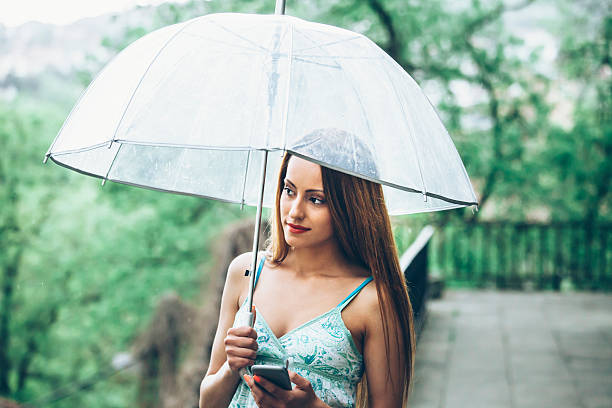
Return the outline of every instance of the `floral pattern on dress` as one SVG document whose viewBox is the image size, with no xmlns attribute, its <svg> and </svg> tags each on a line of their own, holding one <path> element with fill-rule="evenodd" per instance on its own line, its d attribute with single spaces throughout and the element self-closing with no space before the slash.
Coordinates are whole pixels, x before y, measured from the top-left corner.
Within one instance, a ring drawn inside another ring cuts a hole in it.
<svg viewBox="0 0 612 408">
<path fill-rule="evenodd" d="M 315 393 L 320 399 L 331 407 L 353 407 L 355 403 L 357 383 L 361 380 L 364 368 L 363 358 L 355 346 L 350 333 L 342 320 L 341 311 L 359 291 L 357 289 L 337 307 L 313 319 L 284 335 L 280 339 L 276 337 L 258 310 L 254 327 L 258 335 L 258 350 L 255 364 L 275 364 L 284 365 L 285 358 L 289 360 L 289 368 L 310 381 Z M 246 383 L 241 381 L 229 406 L 233 408 L 252 408 L 257 406 Z M 242 321 L 240 315 L 245 312 L 246 299 L 233 320 L 235 325 Z"/>
</svg>

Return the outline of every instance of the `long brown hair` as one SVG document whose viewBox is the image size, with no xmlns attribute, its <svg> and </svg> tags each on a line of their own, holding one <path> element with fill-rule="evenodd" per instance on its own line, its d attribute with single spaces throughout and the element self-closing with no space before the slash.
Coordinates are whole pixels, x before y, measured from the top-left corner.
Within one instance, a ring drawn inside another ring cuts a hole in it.
<svg viewBox="0 0 612 408">
<path fill-rule="evenodd" d="M 362 266 L 370 271 L 376 286 L 380 302 L 380 313 L 383 325 L 386 352 L 389 357 L 394 353 L 406 356 L 403 375 L 402 406 L 406 406 L 414 371 L 415 337 L 413 326 L 413 313 L 405 280 L 401 271 L 395 243 L 381 185 L 370 181 L 321 166 L 323 186 L 330 212 L 335 236 L 341 249 L 348 260 Z M 286 153 L 282 161 L 278 177 L 275 207 L 270 224 L 272 228 L 267 250 L 273 263 L 281 263 L 286 257 L 289 251 L 289 246 L 285 240 L 280 216 L 280 200 L 291 153 Z M 357 388 L 357 407 L 366 407 L 368 398 L 365 372 Z M 400 334 L 392 351 L 391 340 L 396 338 L 396 332 L 392 333 L 389 322 L 393 322 L 395 327 L 399 328 Z M 388 380 L 394 381 L 389 370 L 387 374 Z"/>
</svg>

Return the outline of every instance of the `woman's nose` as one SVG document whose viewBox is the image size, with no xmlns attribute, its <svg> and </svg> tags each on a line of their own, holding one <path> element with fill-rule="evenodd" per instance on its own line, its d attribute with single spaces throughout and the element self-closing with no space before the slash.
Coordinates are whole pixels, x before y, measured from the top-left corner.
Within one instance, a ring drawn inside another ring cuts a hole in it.
<svg viewBox="0 0 612 408">
<path fill-rule="evenodd" d="M 302 200 L 298 196 L 293 202 L 290 209 L 289 216 L 293 219 L 302 219 L 304 215 L 302 205 Z"/>
</svg>

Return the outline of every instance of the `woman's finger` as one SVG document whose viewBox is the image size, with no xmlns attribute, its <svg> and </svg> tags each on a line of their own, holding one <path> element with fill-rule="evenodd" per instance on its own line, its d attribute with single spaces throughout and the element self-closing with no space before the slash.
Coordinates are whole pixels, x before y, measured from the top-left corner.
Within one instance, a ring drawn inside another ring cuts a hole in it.
<svg viewBox="0 0 612 408">
<path fill-rule="evenodd" d="M 291 382 L 295 384 L 298 388 L 303 389 L 307 388 L 311 386 L 311 383 L 305 378 L 294 372 L 290 370 L 288 370 L 289 377 Z"/>
<path fill-rule="evenodd" d="M 226 353 L 228 356 L 245 358 L 248 359 L 255 360 L 257 356 L 257 352 L 256 351 L 249 348 L 243 348 L 231 346 L 227 346 L 226 349 Z"/>
<path fill-rule="evenodd" d="M 224 339 L 224 343 L 226 347 L 231 346 L 251 349 L 256 351 L 258 348 L 258 344 L 256 340 L 250 337 L 238 337 L 233 335 L 229 335 Z"/>
<path fill-rule="evenodd" d="M 227 336 L 245 337 L 249 337 L 252 338 L 256 340 L 258 336 L 254 328 L 253 328 L 249 326 L 241 326 L 239 327 L 235 327 L 229 328 L 227 332 Z"/>
<path fill-rule="evenodd" d="M 254 381 L 253 377 L 245 375 L 245 380 L 250 389 L 252 394 L 255 401 L 259 407 L 267 407 L 265 408 L 276 406 L 276 398 L 272 395 L 268 393 L 265 389 L 257 385 Z"/>
<path fill-rule="evenodd" d="M 283 394 L 288 391 L 279 387 L 270 381 L 260 376 L 255 375 L 252 377 L 254 382 L 258 387 L 262 388 L 267 392 L 282 400 Z"/>
<path fill-rule="evenodd" d="M 233 357 L 228 359 L 228 364 L 232 370 L 237 371 L 238 371 L 243 368 L 252 366 L 255 362 L 255 360 L 248 359 L 242 358 L 235 358 Z"/>
</svg>

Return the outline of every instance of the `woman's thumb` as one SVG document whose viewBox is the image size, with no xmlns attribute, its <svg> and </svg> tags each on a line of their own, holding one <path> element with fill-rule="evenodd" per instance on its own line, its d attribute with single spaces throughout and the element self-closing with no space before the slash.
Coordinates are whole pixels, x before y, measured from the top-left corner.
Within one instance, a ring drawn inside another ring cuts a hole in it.
<svg viewBox="0 0 612 408">
<path fill-rule="evenodd" d="M 295 384 L 296 384 L 296 386 L 303 389 L 304 388 L 308 388 L 306 387 L 310 386 L 310 382 L 308 380 L 294 372 L 290 370 L 288 370 L 289 377 L 291 382 Z"/>
</svg>

